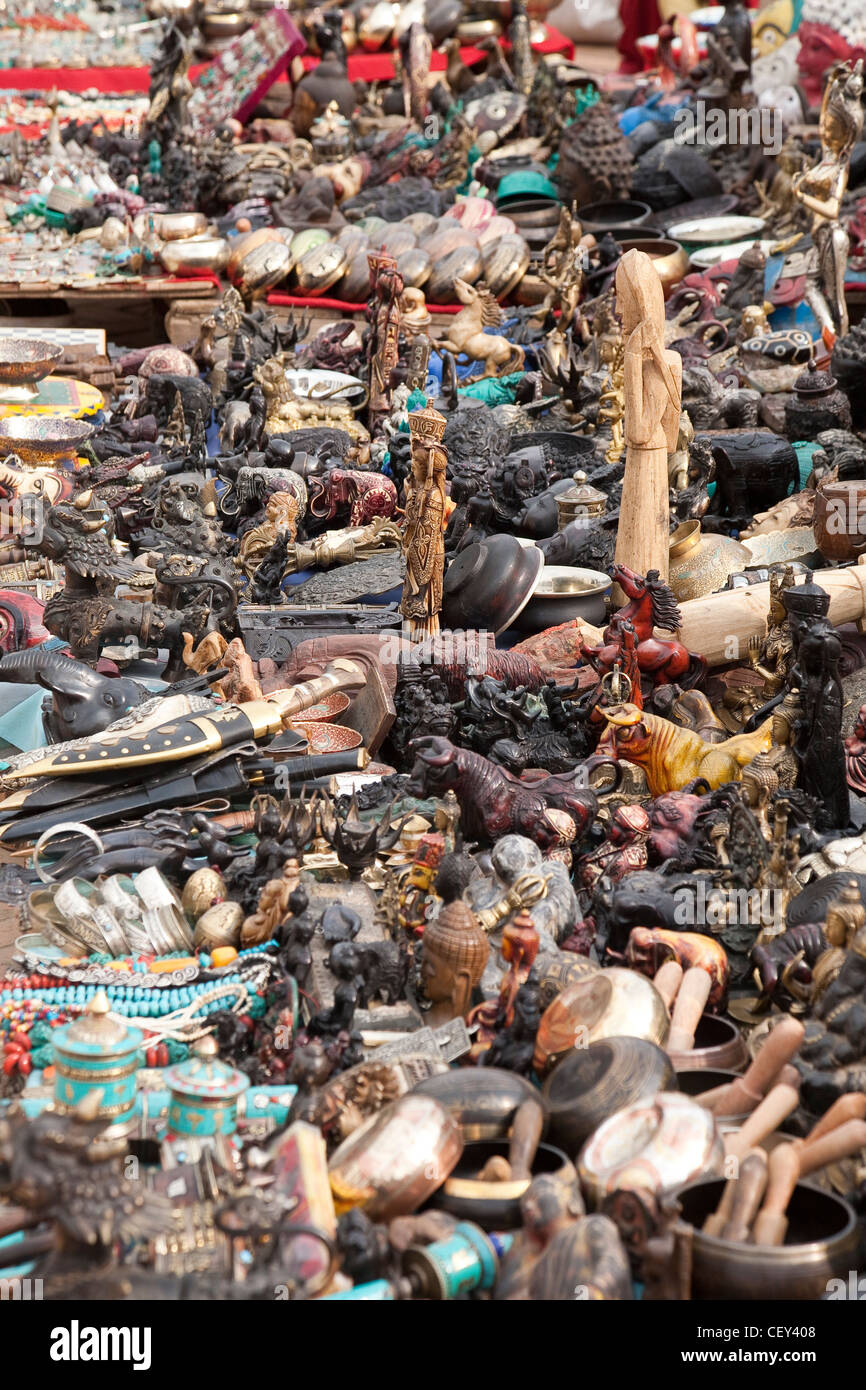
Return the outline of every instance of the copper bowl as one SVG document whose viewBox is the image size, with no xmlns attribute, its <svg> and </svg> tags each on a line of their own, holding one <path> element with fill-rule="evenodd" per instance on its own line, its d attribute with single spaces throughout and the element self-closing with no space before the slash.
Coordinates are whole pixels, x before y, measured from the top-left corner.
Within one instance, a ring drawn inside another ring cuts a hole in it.
<svg viewBox="0 0 866 1390">
<path fill-rule="evenodd" d="M 826 1294 L 830 1278 L 846 1279 L 850 1269 L 857 1269 L 860 1238 L 856 1215 L 847 1202 L 806 1182 L 797 1183 L 788 1206 L 789 1224 L 785 1244 L 777 1247 L 758 1246 L 707 1235 L 701 1229 L 706 1217 L 716 1210 L 725 1181 L 720 1178 L 689 1183 L 676 1193 L 682 1209 L 682 1220 L 694 1227 L 691 1249 L 693 1300 L 819 1300 Z"/>
<path fill-rule="evenodd" d="M 485 1231 L 511 1230 L 521 1226 L 520 1200 L 529 1186 L 531 1179 L 518 1179 L 500 1182 L 480 1180 L 476 1175 L 493 1156 L 509 1157 L 509 1140 L 474 1140 L 464 1144 L 462 1155 L 444 1183 L 431 1198 L 430 1205 L 447 1211 L 460 1220 L 473 1221 Z M 577 1177 L 573 1164 L 562 1150 L 546 1143 L 540 1143 L 532 1165 L 532 1178 L 541 1174 L 553 1174 L 566 1184 L 573 1184 Z"/>
<path fill-rule="evenodd" d="M 94 426 L 86 421 L 73 418 L 42 416 L 23 416 L 19 415 L 0 419 L 0 450 L 18 455 L 24 463 L 33 465 L 52 462 L 59 459 L 75 457 L 81 446 L 91 438 L 94 432 Z"/>
<path fill-rule="evenodd" d="M 676 1072 L 709 1068 L 719 1070 L 743 1072 L 748 1060 L 747 1046 L 739 1029 L 731 1020 L 724 1017 L 705 1013 L 701 1018 L 696 1031 L 694 1048 L 686 1052 L 677 1052 L 669 1054 Z"/>
<path fill-rule="evenodd" d="M 0 339 L 0 383 L 17 386 L 28 385 L 42 380 L 62 358 L 64 349 L 60 346 L 44 340 L 21 338 Z"/>
</svg>

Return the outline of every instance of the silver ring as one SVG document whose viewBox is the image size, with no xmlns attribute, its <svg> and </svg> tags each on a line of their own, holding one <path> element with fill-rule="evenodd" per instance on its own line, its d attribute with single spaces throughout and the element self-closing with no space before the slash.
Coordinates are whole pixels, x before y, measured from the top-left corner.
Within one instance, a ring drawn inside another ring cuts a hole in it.
<svg viewBox="0 0 866 1390">
<path fill-rule="evenodd" d="M 74 822 L 64 822 L 46 831 L 41 835 L 33 849 L 33 867 L 41 882 L 48 884 L 56 882 L 53 876 L 41 868 L 39 864 L 39 853 L 49 841 L 62 834 L 75 833 L 88 837 L 97 848 L 97 854 L 101 856 L 104 852 L 104 845 L 97 833 L 90 827 L 82 823 Z"/>
</svg>

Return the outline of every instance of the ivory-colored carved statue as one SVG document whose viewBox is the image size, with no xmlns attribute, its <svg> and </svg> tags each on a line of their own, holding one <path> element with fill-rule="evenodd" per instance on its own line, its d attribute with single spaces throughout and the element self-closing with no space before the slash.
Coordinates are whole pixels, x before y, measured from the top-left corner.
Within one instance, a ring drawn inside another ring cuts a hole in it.
<svg viewBox="0 0 866 1390">
<path fill-rule="evenodd" d="M 444 536 L 448 515 L 446 492 L 447 453 L 441 443 L 447 421 L 429 402 L 424 410 L 409 413 L 412 469 L 406 485 L 405 525 L 403 539 L 406 572 L 400 610 L 409 624 L 411 638 L 418 641 L 437 635 L 440 629 L 439 613 L 441 609 L 445 551 Z"/>
<path fill-rule="evenodd" d="M 681 414 L 682 363 L 679 354 L 664 347 L 665 313 L 662 284 L 649 256 L 633 247 L 622 257 L 616 275 L 617 305 L 625 341 L 624 368 L 626 463 L 615 560 L 642 575 L 654 570 L 666 581 L 668 573 L 669 529 L 668 456 L 676 446 Z"/>
</svg>

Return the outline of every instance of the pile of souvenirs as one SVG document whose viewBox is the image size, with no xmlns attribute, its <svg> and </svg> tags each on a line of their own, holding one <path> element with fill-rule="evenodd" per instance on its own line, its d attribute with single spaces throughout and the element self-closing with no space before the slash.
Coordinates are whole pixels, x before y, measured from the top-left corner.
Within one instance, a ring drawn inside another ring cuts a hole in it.
<svg viewBox="0 0 866 1390">
<path fill-rule="evenodd" d="M 658 34 L 656 67 L 606 90 L 567 60 L 538 58 L 523 6 L 471 67 L 460 54 L 457 12 L 407 4 L 396 78 L 361 90 L 347 79 L 344 11 L 311 21 L 321 62 L 295 83 L 289 112 L 197 125 L 188 39 L 167 25 L 142 126 L 121 136 L 57 119 L 42 140 L 3 147 L 10 261 L 92 257 L 127 275 L 210 273 L 215 294 L 185 342 L 95 350 L 48 331 L 0 335 L 0 925 L 12 955 L 0 988 L 0 1276 L 41 1278 L 45 1298 L 608 1299 L 819 1298 L 859 1263 L 866 1183 L 866 348 L 857 286 L 866 235 L 866 150 L 859 36 L 840 21 L 819 111 L 764 95 L 747 10 L 730 0 L 698 53 L 694 22 Z M 776 88 L 833 19 L 825 2 L 822 22 L 777 49 Z M 724 110 L 726 137 L 685 142 L 683 126 Z M 768 111 L 785 129 L 752 121 L 750 146 L 736 117 Z"/>
</svg>

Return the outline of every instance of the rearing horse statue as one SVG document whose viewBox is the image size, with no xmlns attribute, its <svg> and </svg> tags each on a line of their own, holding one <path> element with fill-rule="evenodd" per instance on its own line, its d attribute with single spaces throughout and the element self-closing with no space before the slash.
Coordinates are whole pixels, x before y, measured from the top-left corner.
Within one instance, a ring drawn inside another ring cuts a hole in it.
<svg viewBox="0 0 866 1390">
<path fill-rule="evenodd" d="M 484 283 L 474 286 L 458 278 L 454 283 L 461 303 L 466 306 L 454 318 L 447 338 L 442 339 L 434 346 L 440 351 L 445 350 L 470 361 L 479 360 L 484 362 L 484 376 L 500 375 L 521 370 L 524 362 L 524 350 L 499 334 L 489 334 L 483 331 L 487 327 L 500 328 L 503 321 L 502 310 Z"/>
<path fill-rule="evenodd" d="M 682 619 L 672 590 L 660 577 L 658 571 L 650 570 L 645 578 L 635 573 L 624 565 L 615 563 L 609 570 L 610 575 L 628 597 L 629 602 L 615 613 L 604 633 L 604 643 L 593 649 L 581 643 L 581 655 L 601 676 L 613 669 L 615 662 L 623 656 L 623 624 L 631 623 L 637 637 L 636 656 L 640 674 L 651 678 L 654 685 L 677 683 L 684 688 L 689 688 L 697 683 L 706 671 L 706 664 L 702 658 L 691 653 L 676 639 L 657 638 L 654 634 L 655 627 L 672 633 L 681 626 Z"/>
</svg>

